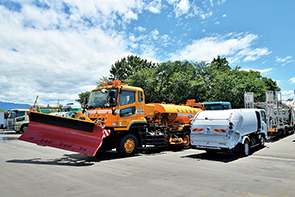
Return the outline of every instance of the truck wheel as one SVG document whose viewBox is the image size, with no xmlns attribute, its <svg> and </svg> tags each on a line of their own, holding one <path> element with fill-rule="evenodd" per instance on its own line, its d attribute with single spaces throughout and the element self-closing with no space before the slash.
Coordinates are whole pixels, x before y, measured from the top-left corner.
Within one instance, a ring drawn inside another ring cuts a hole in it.
<svg viewBox="0 0 295 197">
<path fill-rule="evenodd" d="M 288 132 L 286 126 L 283 130 L 283 135 L 286 136 L 288 135 Z"/>
<path fill-rule="evenodd" d="M 263 136 L 261 136 L 260 143 L 260 147 L 263 148 L 265 147 L 265 137 Z"/>
<path fill-rule="evenodd" d="M 138 141 L 136 137 L 132 134 L 126 134 L 124 135 L 123 135 L 119 138 L 116 149 L 119 154 L 123 156 L 130 156 L 134 155 L 137 151 L 138 147 Z"/>
<path fill-rule="evenodd" d="M 250 153 L 250 145 L 249 140 L 245 140 L 244 144 L 242 144 L 241 156 L 248 156 Z"/>
<path fill-rule="evenodd" d="M 190 135 L 191 134 L 187 133 L 185 134 L 184 135 L 183 140 L 186 141 L 185 146 L 184 144 L 184 149 L 189 149 L 190 147 Z"/>
<path fill-rule="evenodd" d="M 21 133 L 24 133 L 28 127 L 28 125 L 26 124 L 22 126 L 20 130 Z"/>
</svg>

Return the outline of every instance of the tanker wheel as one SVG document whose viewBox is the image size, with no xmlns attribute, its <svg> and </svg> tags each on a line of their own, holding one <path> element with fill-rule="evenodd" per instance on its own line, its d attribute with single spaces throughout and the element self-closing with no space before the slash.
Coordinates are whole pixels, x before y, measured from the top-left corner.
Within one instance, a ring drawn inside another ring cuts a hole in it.
<svg viewBox="0 0 295 197">
<path fill-rule="evenodd" d="M 119 154 L 123 156 L 130 156 L 134 155 L 137 151 L 138 147 L 138 141 L 136 137 L 132 134 L 126 134 L 124 135 L 123 135 L 119 138 L 116 149 Z"/>
<path fill-rule="evenodd" d="M 190 135 L 191 134 L 188 133 L 184 134 L 183 140 L 186 142 L 184 146 L 184 149 L 189 149 L 190 147 Z"/>
</svg>

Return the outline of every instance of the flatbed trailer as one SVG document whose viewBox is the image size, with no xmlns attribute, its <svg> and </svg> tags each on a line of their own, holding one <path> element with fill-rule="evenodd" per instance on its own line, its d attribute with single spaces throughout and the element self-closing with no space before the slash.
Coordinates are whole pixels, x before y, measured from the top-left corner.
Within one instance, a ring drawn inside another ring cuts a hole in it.
<svg viewBox="0 0 295 197">
<path fill-rule="evenodd" d="M 254 102 L 254 94 L 251 92 L 246 92 L 244 96 L 245 100 L 245 108 L 258 108 L 265 109 L 268 129 L 268 136 L 285 136 L 289 134 L 294 133 L 295 125 L 294 110 L 292 106 L 287 104 L 282 101 L 282 96 L 281 92 L 275 91 L 276 92 L 271 91 L 267 91 L 266 94 L 266 101 L 264 102 Z"/>
</svg>

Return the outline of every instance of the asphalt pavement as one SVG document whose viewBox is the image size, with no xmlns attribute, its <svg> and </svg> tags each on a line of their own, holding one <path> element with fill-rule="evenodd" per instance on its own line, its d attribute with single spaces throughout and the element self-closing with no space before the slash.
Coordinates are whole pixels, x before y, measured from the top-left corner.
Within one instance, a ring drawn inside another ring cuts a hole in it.
<svg viewBox="0 0 295 197">
<path fill-rule="evenodd" d="M 208 155 L 204 151 L 192 149 L 186 150 L 180 150 L 172 147 L 142 151 L 132 157 L 123 158 L 118 156 L 116 152 L 112 151 L 98 157 L 92 157 L 72 152 L 49 147 L 45 147 L 18 140 L 19 135 L 12 131 L 6 131 L 0 130 L 0 196 L 110 196 L 219 196 L 256 196 L 260 197 L 273 196 L 295 196 L 295 134 L 279 139 L 272 139 L 267 141 L 264 149 L 256 149 L 250 156 L 241 158 L 233 154 L 221 153 L 214 155 Z"/>
</svg>

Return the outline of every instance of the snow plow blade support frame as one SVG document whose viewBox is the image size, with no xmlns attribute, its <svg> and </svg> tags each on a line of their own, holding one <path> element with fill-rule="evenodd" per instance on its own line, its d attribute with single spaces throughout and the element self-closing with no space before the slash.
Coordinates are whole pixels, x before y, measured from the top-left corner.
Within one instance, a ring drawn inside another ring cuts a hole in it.
<svg viewBox="0 0 295 197">
<path fill-rule="evenodd" d="M 30 120 L 27 130 L 19 137 L 19 140 L 25 141 L 33 143 L 44 146 L 48 146 L 66 150 L 80 153 L 92 156 L 95 156 L 96 152 L 100 147 L 102 143 L 103 137 L 103 128 L 97 125 L 93 122 L 52 115 L 36 112 L 31 112 L 29 116 Z"/>
</svg>

